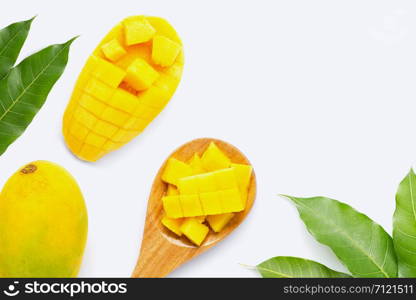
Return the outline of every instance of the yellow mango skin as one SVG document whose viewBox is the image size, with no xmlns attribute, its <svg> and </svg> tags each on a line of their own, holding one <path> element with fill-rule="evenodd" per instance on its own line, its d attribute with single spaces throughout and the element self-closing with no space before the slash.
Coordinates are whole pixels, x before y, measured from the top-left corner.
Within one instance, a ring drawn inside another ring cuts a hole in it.
<svg viewBox="0 0 416 300">
<path fill-rule="evenodd" d="M 35 161 L 18 170 L 15 174 L 11 176 L 3 188 L 0 197 L 0 277 L 76 277 L 80 267 L 87 237 L 88 218 L 85 203 L 81 192 L 74 178 L 63 168 L 53 163 L 45 161 Z"/>
<path fill-rule="evenodd" d="M 93 162 L 98 160 L 105 155 L 120 148 L 141 133 L 162 110 L 172 97 L 181 79 L 184 62 L 183 50 L 181 50 L 174 63 L 168 67 L 162 67 L 154 64 L 151 57 L 152 51 L 152 41 L 130 46 L 126 45 L 123 22 L 130 19 L 145 17 L 148 22 L 155 28 L 156 34 L 164 36 L 181 45 L 182 43 L 174 28 L 166 20 L 157 17 L 139 16 L 134 16 L 125 19 L 115 26 L 103 39 L 91 55 L 79 76 L 63 118 L 63 135 L 69 149 L 79 158 L 83 160 Z M 120 84 L 115 82 L 116 87 L 103 82 L 108 76 L 101 77 L 97 73 L 94 58 L 103 59 L 124 71 L 128 69 L 129 65 L 138 58 L 143 59 L 159 73 L 157 80 L 147 89 L 143 91 L 132 91 L 124 81 Z M 108 60 L 102 50 L 102 46 L 114 39 L 118 40 L 127 53 L 115 62 Z M 127 97 L 122 101 L 112 101 L 113 91 L 118 87 L 130 92 L 132 97 Z M 100 85 L 99 93 L 91 96 L 91 86 L 97 86 L 97 80 Z"/>
</svg>

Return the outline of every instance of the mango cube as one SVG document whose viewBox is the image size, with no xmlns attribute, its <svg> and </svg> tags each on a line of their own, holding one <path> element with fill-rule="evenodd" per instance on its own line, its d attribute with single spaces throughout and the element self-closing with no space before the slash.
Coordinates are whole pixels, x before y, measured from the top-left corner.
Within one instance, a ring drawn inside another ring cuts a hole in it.
<svg viewBox="0 0 416 300">
<path fill-rule="evenodd" d="M 252 166 L 248 165 L 240 164 L 231 164 L 232 168 L 234 169 L 241 194 L 244 204 L 247 200 L 248 194 L 248 190 L 251 178 L 252 170 Z"/>
<path fill-rule="evenodd" d="M 116 108 L 125 112 L 130 113 L 135 110 L 139 103 L 139 102 L 138 98 L 125 90 L 120 88 L 116 88 L 111 98 L 108 103 L 112 106 Z"/>
<path fill-rule="evenodd" d="M 206 215 L 220 214 L 223 212 L 221 204 L 221 196 L 220 192 L 212 192 L 208 193 L 202 193 L 199 195 L 203 210 Z"/>
<path fill-rule="evenodd" d="M 180 194 L 197 194 L 199 193 L 198 182 L 193 176 L 189 177 L 184 177 L 179 179 L 178 182 L 178 187 Z"/>
<path fill-rule="evenodd" d="M 97 135 L 92 132 L 91 131 L 85 139 L 85 144 L 86 144 L 99 148 L 103 146 L 106 143 L 107 139 L 101 136 Z"/>
<path fill-rule="evenodd" d="M 101 46 L 101 49 L 106 58 L 113 62 L 117 61 L 127 53 L 126 51 L 117 39 L 113 39 Z"/>
<path fill-rule="evenodd" d="M 246 191 L 248 188 L 250 183 L 252 171 L 252 166 L 243 164 L 234 164 L 234 163 L 230 165 L 235 171 L 236 177 L 241 191 Z"/>
<path fill-rule="evenodd" d="M 171 184 L 169 184 L 167 189 L 167 193 L 165 193 L 169 196 L 175 195 L 179 195 L 179 191 L 176 186 L 175 186 Z"/>
<path fill-rule="evenodd" d="M 208 171 L 213 171 L 230 167 L 231 163 L 230 159 L 220 150 L 214 142 L 211 142 L 207 149 L 203 154 L 201 159 L 203 167 Z"/>
<path fill-rule="evenodd" d="M 197 175 L 205 172 L 205 170 L 204 170 L 200 156 L 196 153 L 195 153 L 189 162 L 189 164 L 193 170 L 195 175 Z"/>
<path fill-rule="evenodd" d="M 214 173 L 206 173 L 195 176 L 195 177 L 198 181 L 198 184 L 200 193 L 203 193 L 214 192 L 218 190 L 218 188 L 215 177 L 213 174 Z"/>
<path fill-rule="evenodd" d="M 178 179 L 183 177 L 187 177 L 192 175 L 192 168 L 187 164 L 174 158 L 170 158 L 167 162 L 164 171 L 162 175 L 162 180 L 165 182 L 172 184 L 176 186 L 178 185 Z"/>
<path fill-rule="evenodd" d="M 238 184 L 236 179 L 235 172 L 233 168 L 226 168 L 228 169 L 224 169 L 213 172 L 218 189 L 223 190 L 232 189 L 238 187 Z"/>
<path fill-rule="evenodd" d="M 199 200 L 199 196 L 197 195 L 180 195 L 179 198 L 180 198 L 180 202 L 183 212 L 183 216 L 186 217 L 191 217 L 204 215 L 201 204 Z"/>
<path fill-rule="evenodd" d="M 101 119 L 117 126 L 120 127 L 128 120 L 129 116 L 129 114 L 113 108 L 111 106 L 107 106 L 105 110 L 103 112 L 101 116 Z"/>
<path fill-rule="evenodd" d="M 92 129 L 97 121 L 98 121 L 98 119 L 88 111 L 81 106 L 79 106 L 76 110 L 74 114 L 74 120 L 78 121 L 81 124 L 89 129 Z"/>
<path fill-rule="evenodd" d="M 113 89 L 99 80 L 92 78 L 87 83 L 84 89 L 84 91 L 88 94 L 101 101 L 105 103 L 107 100 L 111 98 L 114 92 L 114 89 Z"/>
<path fill-rule="evenodd" d="M 89 129 L 81 124 L 77 121 L 75 121 L 71 126 L 69 130 L 69 131 L 73 137 L 77 138 L 79 140 L 83 140 L 86 138 L 90 131 Z"/>
<path fill-rule="evenodd" d="M 127 73 L 124 79 L 131 86 L 138 91 L 147 90 L 159 76 L 158 72 L 144 60 L 140 58 L 136 58 L 127 68 Z"/>
<path fill-rule="evenodd" d="M 242 198 L 240 192 L 238 188 L 234 188 L 236 189 L 231 189 L 223 191 L 220 191 L 221 196 L 220 198 L 221 202 L 221 206 L 223 210 L 223 213 L 234 212 L 239 212 L 244 210 L 245 208 L 245 202 Z"/>
<path fill-rule="evenodd" d="M 93 128 L 93 131 L 98 134 L 104 136 L 112 136 L 118 131 L 118 127 L 114 125 L 104 121 L 100 120 L 98 120 Z"/>
<path fill-rule="evenodd" d="M 223 214 L 211 215 L 207 217 L 207 220 L 210 226 L 214 232 L 221 232 L 222 230 L 229 222 L 234 216 L 234 214 L 232 213 L 225 213 L 227 214 Z"/>
<path fill-rule="evenodd" d="M 171 66 L 175 61 L 177 57 L 181 50 L 182 46 L 179 44 L 164 36 L 157 35 L 153 38 L 152 53 L 152 61 L 156 64 L 165 67 Z"/>
<path fill-rule="evenodd" d="M 189 240 L 195 244 L 195 245 L 200 246 L 205 239 L 209 231 L 209 228 L 205 225 L 200 223 L 200 222 L 193 218 L 187 218 L 182 224 L 180 228 L 180 230 Z"/>
<path fill-rule="evenodd" d="M 93 161 L 99 159 L 103 154 L 103 153 L 101 149 L 94 146 L 89 145 L 84 142 L 80 150 L 80 154 L 84 156 L 87 159 L 91 161 Z"/>
<path fill-rule="evenodd" d="M 181 236 L 182 234 L 180 227 L 183 221 L 183 219 L 173 219 L 166 216 L 164 216 L 161 221 L 163 225 L 171 231 L 175 233 L 176 235 Z"/>
<path fill-rule="evenodd" d="M 159 110 L 163 108 L 167 103 L 169 98 L 169 93 L 163 89 L 153 85 L 153 86 L 139 94 L 138 97 L 142 104 L 143 104 L 151 108 Z"/>
<path fill-rule="evenodd" d="M 94 76 L 110 87 L 115 88 L 119 86 L 123 79 L 126 75 L 126 71 L 125 71 L 117 66 L 101 58 L 95 58 L 97 59 L 96 66 L 92 74 Z"/>
<path fill-rule="evenodd" d="M 137 17 L 133 18 L 128 18 L 123 22 L 124 26 L 125 34 L 125 43 L 129 46 L 137 44 L 146 42 L 152 39 L 156 32 L 155 28 L 153 27 L 145 17 Z"/>
<path fill-rule="evenodd" d="M 174 219 L 183 217 L 183 213 L 179 196 L 164 196 L 163 198 L 162 196 L 163 207 L 166 214 L 169 218 L 174 218 Z"/>
<path fill-rule="evenodd" d="M 106 104 L 105 104 L 101 101 L 97 100 L 97 98 L 91 96 L 85 93 L 80 97 L 79 101 L 79 105 L 86 109 L 86 110 L 90 112 L 94 112 L 98 115 L 102 115 L 101 114 L 104 110 L 106 108 Z"/>
</svg>

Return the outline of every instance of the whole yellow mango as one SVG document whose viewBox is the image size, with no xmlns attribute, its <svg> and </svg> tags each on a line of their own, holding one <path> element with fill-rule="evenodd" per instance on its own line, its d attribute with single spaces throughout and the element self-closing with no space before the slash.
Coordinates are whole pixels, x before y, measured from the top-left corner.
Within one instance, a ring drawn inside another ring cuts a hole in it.
<svg viewBox="0 0 416 300">
<path fill-rule="evenodd" d="M 6 183 L 0 195 L 0 277 L 75 277 L 79 271 L 86 242 L 88 221 L 87 212 L 83 196 L 75 179 L 63 168 L 53 163 L 45 161 L 35 161 L 23 167 L 10 177 Z"/>
<path fill-rule="evenodd" d="M 141 133 L 164 108 L 172 97 L 181 79 L 184 62 L 184 56 L 181 40 L 174 28 L 165 20 L 157 17 L 143 16 L 133 16 L 125 19 L 114 27 L 104 38 L 89 57 L 82 71 L 79 76 L 63 118 L 63 134 L 67 145 L 74 155 L 83 160 L 92 162 L 98 160 L 105 155 L 120 148 Z"/>
</svg>

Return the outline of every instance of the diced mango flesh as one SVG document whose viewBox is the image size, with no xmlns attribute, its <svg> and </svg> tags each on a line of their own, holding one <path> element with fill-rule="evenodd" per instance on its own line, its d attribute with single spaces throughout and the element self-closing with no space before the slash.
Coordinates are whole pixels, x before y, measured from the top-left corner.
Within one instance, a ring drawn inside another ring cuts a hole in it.
<svg viewBox="0 0 416 300">
<path fill-rule="evenodd" d="M 106 58 L 113 62 L 117 61 L 127 53 L 127 52 L 116 38 L 115 38 L 101 46 L 101 48 Z"/>
<path fill-rule="evenodd" d="M 154 83 L 159 76 L 159 73 L 154 69 L 143 59 L 138 58 L 133 61 L 127 69 L 127 73 L 124 79 L 128 84 L 138 91 L 146 90 Z"/>
<path fill-rule="evenodd" d="M 164 171 L 162 175 L 162 179 L 163 181 L 177 186 L 178 184 L 178 180 L 183 177 L 191 176 L 193 172 L 191 167 L 187 164 L 174 158 L 170 158 L 167 162 Z"/>
<path fill-rule="evenodd" d="M 180 229 L 180 227 L 183 221 L 182 219 L 173 219 L 166 216 L 164 216 L 161 221 L 164 226 L 177 235 L 181 237 L 182 233 Z"/>
<path fill-rule="evenodd" d="M 203 167 L 208 171 L 212 171 L 230 167 L 231 163 L 230 159 L 222 152 L 214 142 L 211 142 L 207 149 L 204 153 L 201 158 Z"/>
<path fill-rule="evenodd" d="M 188 218 L 180 218 L 174 219 L 169 217 L 165 215 L 162 219 L 161 222 L 167 229 L 174 233 L 178 236 L 182 236 L 182 233 L 180 228 L 183 222 L 189 219 L 193 219 L 200 223 L 204 223 L 206 219 L 206 216 L 200 216 Z"/>
<path fill-rule="evenodd" d="M 229 189 L 220 191 L 221 196 L 220 196 L 222 211 L 222 213 L 237 212 L 243 211 L 245 208 L 245 201 L 243 201 L 241 194 L 238 188 L 232 188 L 234 189 Z"/>
<path fill-rule="evenodd" d="M 222 231 L 234 216 L 236 212 L 240 212 L 245 209 L 250 181 L 252 174 L 252 166 L 243 164 L 232 163 L 216 145 L 212 143 L 203 155 L 213 170 L 208 173 L 202 165 L 202 160 L 196 152 L 187 164 L 174 158 L 169 159 L 161 179 L 168 183 L 167 197 L 162 197 L 164 210 L 168 219 L 181 220 L 181 225 L 180 232 L 195 244 L 200 245 L 205 238 L 204 233 L 206 230 L 204 227 L 196 226 L 196 222 L 200 224 L 207 222 L 212 230 L 217 233 Z M 166 227 L 172 226 L 169 222 L 163 221 L 167 223 Z M 183 174 L 194 174 L 189 176 Z M 200 171 L 195 171 L 198 167 Z M 173 231 L 178 229 L 174 227 Z"/>
<path fill-rule="evenodd" d="M 195 244 L 195 245 L 200 246 L 205 239 L 208 234 L 209 230 L 209 229 L 206 225 L 202 224 L 197 220 L 193 218 L 189 218 L 191 219 L 186 219 L 182 224 L 180 228 L 180 231 L 191 241 Z"/>
<path fill-rule="evenodd" d="M 151 40 L 156 33 L 155 29 L 145 17 L 132 17 L 127 19 L 122 23 L 124 24 L 125 38 L 126 45 L 130 46 L 133 45 L 146 42 Z"/>
<path fill-rule="evenodd" d="M 123 79 L 126 75 L 126 71 L 111 63 L 101 58 L 96 58 L 96 66 L 94 71 L 93 76 L 100 80 L 102 83 L 107 85 L 111 89 L 117 88 Z M 104 100 L 106 99 L 101 99 Z"/>
<path fill-rule="evenodd" d="M 136 16 L 127 18 L 117 25 L 107 34 L 88 59 L 78 79 L 63 119 L 63 132 L 67 145 L 74 154 L 83 160 L 96 161 L 108 153 L 118 149 L 142 132 L 152 120 L 156 117 L 169 101 L 179 84 L 183 67 L 183 53 L 182 49 L 172 66 L 161 68 L 152 61 L 152 39 L 156 36 L 163 36 L 181 45 L 180 39 L 175 31 L 168 22 L 160 18 L 152 17 Z"/>
<path fill-rule="evenodd" d="M 235 174 L 238 181 L 239 186 L 242 191 L 246 191 L 247 190 L 249 186 L 252 173 L 252 166 L 248 165 L 240 164 L 236 164 L 234 163 L 230 165 L 235 170 Z"/>
<path fill-rule="evenodd" d="M 203 210 L 206 215 L 212 215 L 219 214 L 223 213 L 223 210 L 221 200 L 221 193 L 219 192 L 211 192 L 209 193 L 202 193 L 199 195 L 201 203 Z"/>
<path fill-rule="evenodd" d="M 192 157 L 190 161 L 189 160 L 189 164 L 193 170 L 193 174 L 195 175 L 204 173 L 205 171 L 203 167 L 201 159 L 198 153 L 195 153 Z"/>
<path fill-rule="evenodd" d="M 180 178 L 178 181 L 179 192 L 181 196 L 189 196 L 190 195 L 198 197 L 202 205 L 203 213 L 206 215 L 234 212 L 238 212 L 244 210 L 245 202 L 242 198 L 240 192 L 234 169 L 232 168 L 228 168 L 207 173 Z M 196 216 L 193 214 L 188 214 L 188 209 L 184 210 L 184 217 Z"/>
<path fill-rule="evenodd" d="M 153 38 L 152 51 L 152 62 L 163 67 L 167 67 L 172 65 L 175 61 L 181 50 L 181 45 L 164 36 L 157 35 Z"/>
<path fill-rule="evenodd" d="M 182 208 L 180 201 L 180 197 L 179 195 L 176 195 L 172 196 L 165 196 L 162 198 L 163 206 L 165 212 L 168 217 L 174 219 L 181 218 L 183 217 L 183 213 Z"/>
<path fill-rule="evenodd" d="M 191 194 L 199 194 L 199 185 L 194 176 L 190 176 L 192 177 L 183 177 L 178 180 L 178 189 L 180 194 L 188 195 Z"/>
<path fill-rule="evenodd" d="M 192 217 L 205 215 L 202 209 L 201 202 L 200 204 L 199 196 L 196 194 L 192 195 L 181 195 L 179 196 L 180 200 L 180 204 L 183 212 L 183 216 L 186 217 Z"/>
<path fill-rule="evenodd" d="M 207 220 L 210 226 L 214 232 L 221 232 L 223 229 L 229 222 L 234 216 L 234 213 L 225 213 L 227 214 L 223 214 L 213 215 L 207 216 Z"/>
<path fill-rule="evenodd" d="M 241 194 L 243 201 L 247 201 L 249 185 L 250 183 L 252 172 L 252 166 L 248 165 L 240 164 L 232 164 L 231 166 L 235 171 L 236 176 Z"/>
</svg>

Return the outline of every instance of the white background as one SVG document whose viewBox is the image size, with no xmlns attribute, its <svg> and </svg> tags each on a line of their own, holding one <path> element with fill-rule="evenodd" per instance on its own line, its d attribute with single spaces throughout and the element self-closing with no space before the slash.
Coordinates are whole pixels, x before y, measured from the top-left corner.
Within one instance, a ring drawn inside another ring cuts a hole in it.
<svg viewBox="0 0 416 300">
<path fill-rule="evenodd" d="M 338 270 L 345 270 L 336 260 L 330 250 L 314 241 L 307 233 L 294 208 L 288 201 L 276 195 L 282 193 L 300 196 L 324 195 L 346 202 L 373 218 L 390 232 L 396 187 L 416 160 L 416 3 L 412 1 L 333 1 L 213 1 L 122 1 L 55 1 L 23 1 L 13 0 L 0 10 L 0 27 L 37 15 L 21 57 L 52 43 L 63 42 L 76 35 L 82 35 L 72 46 L 68 68 L 51 93 L 45 105 L 25 133 L 0 158 L 0 185 L 22 165 L 33 160 L 44 159 L 56 162 L 68 169 L 77 179 L 84 193 L 89 213 L 89 232 L 87 248 L 80 276 L 129 277 L 135 264 L 140 245 L 148 196 L 153 179 L 163 160 L 178 146 L 194 138 L 210 136 L 226 140 L 241 149 L 252 162 L 258 178 L 258 195 L 252 213 L 231 236 L 211 250 L 175 271 L 171 276 L 255 277 L 257 273 L 238 264 L 254 265 L 272 256 L 283 255 L 299 256 L 316 260 Z M 158 15 L 167 18 L 182 36 L 186 53 L 186 65 L 181 84 L 170 104 L 142 135 L 123 148 L 94 164 L 82 162 L 71 155 L 64 144 L 61 133 L 61 119 L 75 81 L 87 57 L 106 32 L 124 17 L 136 14 Z"/>
</svg>

